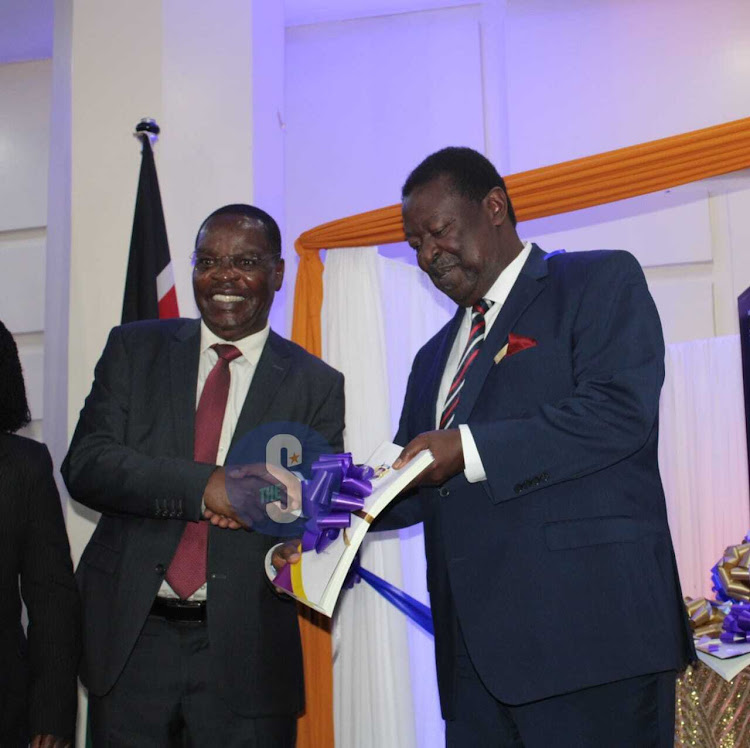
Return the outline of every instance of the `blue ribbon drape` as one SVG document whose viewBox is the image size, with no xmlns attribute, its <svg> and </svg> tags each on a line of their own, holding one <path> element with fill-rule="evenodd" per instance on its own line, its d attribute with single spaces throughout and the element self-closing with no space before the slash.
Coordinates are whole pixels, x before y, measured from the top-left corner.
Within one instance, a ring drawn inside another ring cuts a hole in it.
<svg viewBox="0 0 750 748">
<path fill-rule="evenodd" d="M 378 576 L 360 566 L 355 561 L 354 573 L 366 582 L 381 595 L 429 634 L 435 636 L 430 608 Z"/>
</svg>

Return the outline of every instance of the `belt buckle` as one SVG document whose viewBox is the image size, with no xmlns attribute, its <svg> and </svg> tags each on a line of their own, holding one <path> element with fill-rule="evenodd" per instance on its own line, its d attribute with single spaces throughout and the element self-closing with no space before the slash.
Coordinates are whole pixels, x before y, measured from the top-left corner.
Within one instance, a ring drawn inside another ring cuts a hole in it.
<svg viewBox="0 0 750 748">
<path fill-rule="evenodd" d="M 169 621 L 190 623 L 188 622 L 201 623 L 207 619 L 205 613 L 206 605 L 205 601 L 184 600 L 161 597 L 157 597 L 154 601 L 151 610 L 151 614 Z"/>
</svg>

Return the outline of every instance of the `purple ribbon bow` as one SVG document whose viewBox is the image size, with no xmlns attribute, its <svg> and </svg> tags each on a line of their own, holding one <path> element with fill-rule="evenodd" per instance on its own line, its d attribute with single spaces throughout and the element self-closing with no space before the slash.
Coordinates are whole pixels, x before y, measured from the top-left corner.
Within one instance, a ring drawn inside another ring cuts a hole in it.
<svg viewBox="0 0 750 748">
<path fill-rule="evenodd" d="M 743 602 L 733 604 L 729 612 L 724 619 L 723 624 L 724 631 L 720 636 L 721 641 L 727 643 L 745 642 L 750 640 L 750 603 Z"/>
<path fill-rule="evenodd" d="M 302 540 L 302 552 L 315 549 L 319 554 L 336 539 L 341 529 L 349 528 L 351 521 L 351 514 L 364 509 L 364 499 L 372 493 L 371 477 L 374 471 L 368 465 L 354 465 L 351 453 L 331 455 L 321 455 L 312 466 L 312 478 L 302 482 L 302 513 L 307 519 Z"/>
</svg>

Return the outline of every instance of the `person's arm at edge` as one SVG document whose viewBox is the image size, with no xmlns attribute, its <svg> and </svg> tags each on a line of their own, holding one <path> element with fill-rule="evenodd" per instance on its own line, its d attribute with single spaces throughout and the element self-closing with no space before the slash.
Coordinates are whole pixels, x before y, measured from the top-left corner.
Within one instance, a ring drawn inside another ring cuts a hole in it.
<svg viewBox="0 0 750 748">
<path fill-rule="evenodd" d="M 61 743 L 74 736 L 77 701 L 77 673 L 81 649 L 81 632 L 80 601 L 74 578 L 69 546 L 59 496 L 52 472 L 52 462 L 47 448 L 40 444 L 39 459 L 29 464 L 28 499 L 30 505 L 21 568 L 21 592 L 28 611 L 28 644 L 30 671 L 29 704 L 29 725 L 31 735 L 47 738 L 54 736 Z"/>
</svg>

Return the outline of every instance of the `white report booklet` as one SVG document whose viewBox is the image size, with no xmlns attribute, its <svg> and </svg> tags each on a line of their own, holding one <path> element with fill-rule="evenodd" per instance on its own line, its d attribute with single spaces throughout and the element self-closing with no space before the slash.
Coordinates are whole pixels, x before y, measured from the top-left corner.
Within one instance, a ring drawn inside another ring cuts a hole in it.
<svg viewBox="0 0 750 748">
<path fill-rule="evenodd" d="M 365 498 L 363 510 L 351 515 L 351 527 L 339 532 L 338 537 L 320 553 L 315 550 L 303 552 L 299 562 L 284 568 L 278 573 L 267 563 L 267 574 L 271 582 L 288 594 L 309 607 L 330 617 L 333 612 L 345 579 L 371 523 L 386 506 L 397 497 L 406 486 L 435 460 L 429 449 L 421 452 L 405 466 L 398 470 L 393 469 L 392 464 L 402 451 L 402 447 L 389 442 L 383 442 L 365 463 L 374 469 L 371 495 Z"/>
</svg>

